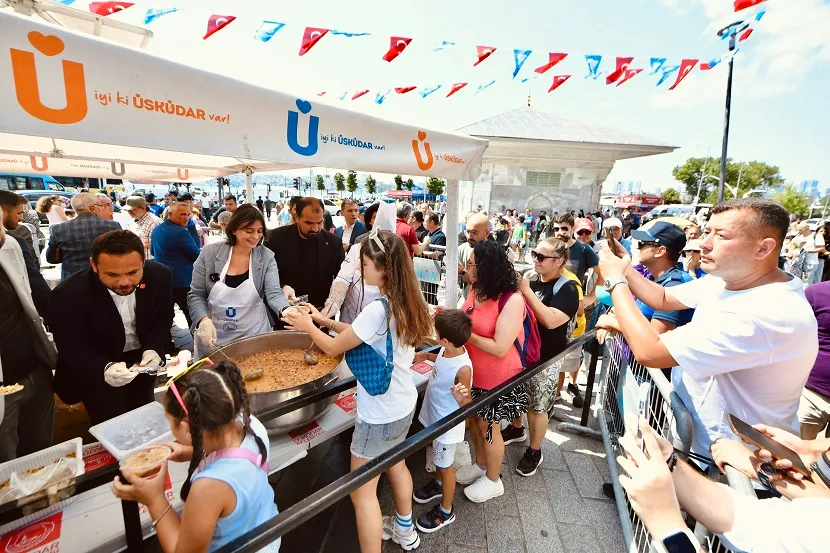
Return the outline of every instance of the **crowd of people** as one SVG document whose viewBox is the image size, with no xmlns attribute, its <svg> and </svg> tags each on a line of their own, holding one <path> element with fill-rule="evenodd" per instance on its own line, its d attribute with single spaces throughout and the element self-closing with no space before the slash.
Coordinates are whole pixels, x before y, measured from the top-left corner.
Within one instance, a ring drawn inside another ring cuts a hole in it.
<svg viewBox="0 0 830 553">
<path fill-rule="evenodd" d="M 460 292 L 456 307 L 429 309 L 414 271 L 413 256 L 443 258 L 445 204 L 341 204 L 344 225 L 334 228 L 320 199 L 299 196 L 276 208 L 277 227 L 268 231 L 268 202 L 239 203 L 233 195 L 207 220 L 189 194 L 125 198 L 122 209 L 132 220 L 127 229 L 114 220 L 110 197 L 84 193 L 72 197 L 73 219 L 54 203 L 37 206 L 51 221 L 45 259 L 61 265 L 61 281 L 53 291 L 44 282 L 34 250 L 39 237 L 23 224 L 28 203 L 12 192 L 0 191 L 0 352 L 4 385 L 20 383 L 23 391 L 1 398 L 0 462 L 36 451 L 51 444 L 55 395 L 68 404 L 82 403 L 95 424 L 152 401 L 154 377 L 172 352 L 171 332 L 176 304 L 191 328 L 197 358 L 235 339 L 277 329 L 304 331 L 329 356 L 344 354 L 357 378 L 357 415 L 350 450 L 354 470 L 404 441 L 416 419 L 427 427 L 524 370 L 562 354 L 571 339 L 592 328 L 624 336 L 638 362 L 664 370 L 694 421 L 692 452 L 716 468 L 728 463 L 755 477 L 763 464 L 776 471 L 769 490 L 796 499 L 789 505 L 747 502 L 700 480 L 699 471 L 644 427 L 641 444 L 626 436 L 621 483 L 656 540 L 689 539 L 679 507 L 738 544 L 756 543 L 747 520 L 780 513 L 796 522 L 778 541 L 797 540 L 812 552 L 812 537 L 798 537 L 795 531 L 829 510 L 830 494 L 822 476 L 793 477 L 785 461 L 742 447 L 728 426 L 727 413 L 756 426 L 810 460 L 826 451 L 830 404 L 830 291 L 824 282 L 809 286 L 778 267 L 791 221 L 783 207 L 765 200 L 733 200 L 714 207 L 709 218 L 681 227 L 665 220 L 646 225 L 626 215 L 500 211 L 468 214 L 458 235 Z M 268 435 L 251 412 L 238 367 L 231 361 L 195 368 L 170 384 L 164 405 L 176 440 L 170 460 L 190 463 L 181 518 L 166 502 L 162 478 L 147 480 L 125 471 L 126 483 L 113 482 L 115 495 L 147 504 L 163 551 L 175 551 L 181 537 L 200 550 L 214 550 L 276 514 L 273 491 L 267 484 Z M 515 472 L 530 479 L 543 462 L 542 444 L 555 403 L 566 389 L 575 408 L 584 403 L 577 381 L 582 353 L 576 349 L 527 382 L 497 397 L 468 421 L 437 437 L 431 448 L 436 477 L 417 490 L 403 460 L 387 470 L 395 504 L 394 516 L 381 516 L 376 478 L 351 493 L 361 551 L 380 551 L 382 540 L 391 540 L 407 551 L 419 547 L 419 532 L 432 533 L 455 521 L 456 485 L 470 501 L 481 503 L 504 494 L 501 472 L 506 444 L 528 442 Z M 409 366 L 424 359 L 434 363 L 420 413 Z M 455 469 L 456 449 L 468 430 L 474 463 Z M 442 347 L 435 353 L 416 353 L 414 348 L 430 336 Z M 412 501 L 435 507 L 415 517 Z M 801 239 L 808 255 L 824 246 Z M 221 240 L 204 241 L 209 229 L 220 232 Z M 522 273 L 515 268 L 529 257 L 533 265 Z"/>
</svg>

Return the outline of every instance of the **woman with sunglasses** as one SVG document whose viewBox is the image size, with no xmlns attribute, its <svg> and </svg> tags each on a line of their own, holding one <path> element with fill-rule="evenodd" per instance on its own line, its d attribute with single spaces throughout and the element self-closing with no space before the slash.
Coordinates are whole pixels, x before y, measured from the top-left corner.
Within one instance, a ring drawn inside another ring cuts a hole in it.
<svg viewBox="0 0 830 553">
<path fill-rule="evenodd" d="M 524 340 L 523 323 L 526 303 L 518 291 L 518 276 L 502 247 L 492 240 L 477 242 L 465 267 L 473 286 L 462 308 L 472 319 L 473 333 L 466 345 L 473 367 L 472 395 L 473 399 L 496 387 L 522 370 L 522 360 L 514 344 L 516 339 Z M 456 480 L 461 485 L 471 484 L 463 491 L 469 500 L 479 503 L 504 494 L 504 487 L 499 475 L 504 455 L 504 445 L 498 426 L 501 420 L 513 421 L 527 411 L 527 394 L 521 384 L 502 395 L 493 403 L 481 409 L 471 421 L 470 434 L 476 454 L 476 463 L 458 470 Z"/>
</svg>

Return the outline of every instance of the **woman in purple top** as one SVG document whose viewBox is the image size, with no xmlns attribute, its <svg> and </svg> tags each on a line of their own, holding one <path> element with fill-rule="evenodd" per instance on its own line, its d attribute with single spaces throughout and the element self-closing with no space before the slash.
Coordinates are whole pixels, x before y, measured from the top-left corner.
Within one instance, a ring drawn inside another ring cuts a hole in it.
<svg viewBox="0 0 830 553">
<path fill-rule="evenodd" d="M 813 310 L 818 323 L 818 335 L 819 349 L 817 357 L 802 394 L 798 414 L 802 439 L 809 440 L 815 439 L 820 432 L 824 431 L 826 437 L 830 437 L 830 280 L 809 286 L 805 291 L 805 295 Z"/>
</svg>

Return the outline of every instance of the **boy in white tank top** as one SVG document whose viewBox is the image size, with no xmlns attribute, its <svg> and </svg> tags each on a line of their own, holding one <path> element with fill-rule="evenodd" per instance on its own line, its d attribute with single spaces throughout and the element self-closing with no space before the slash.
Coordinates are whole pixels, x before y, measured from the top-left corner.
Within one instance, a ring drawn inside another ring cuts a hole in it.
<svg viewBox="0 0 830 553">
<path fill-rule="evenodd" d="M 439 343 L 442 347 L 438 354 L 417 354 L 414 361 L 431 360 L 435 362 L 418 420 L 425 426 L 433 424 L 471 401 L 472 364 L 464 345 L 470 337 L 472 330 L 472 321 L 461 309 L 442 310 L 435 318 L 435 328 Z M 413 497 L 416 502 L 423 504 L 441 498 L 440 503 L 427 513 L 417 519 L 416 526 L 422 532 L 431 533 L 456 520 L 453 504 L 456 482 L 454 463 L 456 445 L 464 440 L 465 427 L 463 421 L 433 441 L 433 461 L 436 467 L 436 478 L 414 492 Z"/>
</svg>

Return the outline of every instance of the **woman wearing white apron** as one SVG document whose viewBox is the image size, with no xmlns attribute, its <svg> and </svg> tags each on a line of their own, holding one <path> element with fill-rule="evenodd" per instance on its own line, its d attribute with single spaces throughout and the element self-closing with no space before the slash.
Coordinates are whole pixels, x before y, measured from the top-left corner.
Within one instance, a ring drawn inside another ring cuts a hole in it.
<svg viewBox="0 0 830 553">
<path fill-rule="evenodd" d="M 266 302 L 277 313 L 281 313 L 289 304 L 280 286 L 278 269 L 273 252 L 262 245 L 265 222 L 263 216 L 253 204 L 245 204 L 238 208 L 225 229 L 226 241 L 209 244 L 203 248 L 194 265 L 191 289 L 188 295 L 188 305 L 194 324 L 191 330 L 194 334 L 194 358 L 198 360 L 214 348 L 239 338 L 252 336 L 270 331 L 274 325 L 265 306 Z"/>
</svg>

